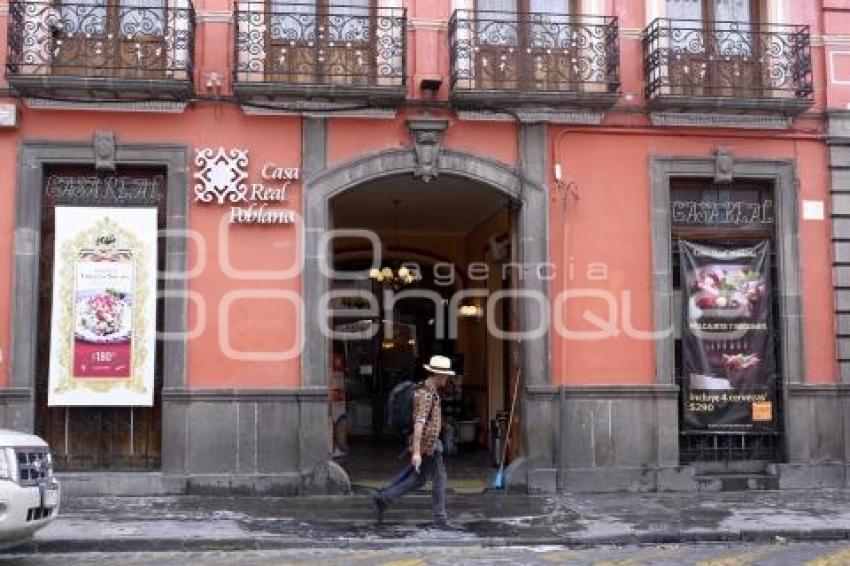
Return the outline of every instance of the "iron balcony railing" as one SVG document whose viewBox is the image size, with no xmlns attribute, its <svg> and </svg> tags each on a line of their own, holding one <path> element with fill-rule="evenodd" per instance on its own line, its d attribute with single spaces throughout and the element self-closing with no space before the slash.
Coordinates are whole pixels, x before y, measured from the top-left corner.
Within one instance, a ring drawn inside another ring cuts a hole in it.
<svg viewBox="0 0 850 566">
<path fill-rule="evenodd" d="M 789 100 L 810 104 L 813 99 L 813 84 L 809 26 L 742 23 L 738 22 L 711 22 L 710 27 L 704 21 L 657 19 L 645 29 L 643 40 L 644 64 L 647 101 L 667 96 Z"/>
<path fill-rule="evenodd" d="M 82 78 L 103 77 L 121 79 L 158 79 L 192 81 L 195 27 L 194 8 L 189 0 L 156 0 L 142 3 L 104 2 L 93 0 L 74 2 L 60 2 L 25 0 L 11 0 L 9 5 L 7 71 L 8 77 L 77 77 Z"/>
<path fill-rule="evenodd" d="M 317 3 L 294 3 L 279 1 L 239 1 L 235 3 L 234 80 L 236 84 L 269 83 L 288 85 L 342 87 L 403 87 L 405 83 L 407 32 L 406 8 L 328 5 Z"/>
<path fill-rule="evenodd" d="M 617 93 L 620 86 L 619 59 L 619 35 L 617 18 L 568 14 L 457 10 L 452 16 L 449 26 L 451 53 L 451 83 L 454 91 L 546 92 L 580 92 Z"/>
</svg>

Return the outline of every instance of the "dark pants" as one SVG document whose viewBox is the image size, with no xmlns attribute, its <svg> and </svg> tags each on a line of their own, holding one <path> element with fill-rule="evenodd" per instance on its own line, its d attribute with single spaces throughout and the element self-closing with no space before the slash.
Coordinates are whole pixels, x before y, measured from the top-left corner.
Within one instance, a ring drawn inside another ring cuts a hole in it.
<svg viewBox="0 0 850 566">
<path fill-rule="evenodd" d="M 391 484 L 379 491 L 379 495 L 388 506 L 392 505 L 396 500 L 411 491 L 422 487 L 429 479 L 432 483 L 432 501 L 435 520 L 446 520 L 445 498 L 446 476 L 441 450 L 436 450 L 433 455 L 424 455 L 418 474 L 412 465 L 408 464 L 394 480 Z"/>
</svg>

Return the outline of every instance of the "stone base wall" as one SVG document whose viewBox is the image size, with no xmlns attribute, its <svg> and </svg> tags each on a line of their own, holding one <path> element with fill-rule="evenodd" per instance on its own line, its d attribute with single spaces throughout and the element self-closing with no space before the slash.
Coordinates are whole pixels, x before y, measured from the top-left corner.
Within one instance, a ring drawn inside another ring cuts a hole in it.
<svg viewBox="0 0 850 566">
<path fill-rule="evenodd" d="M 0 389 L 0 426 L 14 430 L 32 432 L 34 429 L 34 407 L 33 392 L 28 388 L 7 388 L 5 389 Z"/>
<path fill-rule="evenodd" d="M 150 495 L 184 493 L 206 493 L 300 495 L 350 492 L 350 484 L 344 471 L 327 457 L 327 390 L 318 388 L 283 391 L 198 390 L 168 389 L 163 391 L 162 471 L 146 473 L 95 472 L 63 474 L 67 493 L 78 495 Z M 717 491 L 726 485 L 698 466 L 679 465 L 677 390 L 669 386 L 535 388 L 528 389 L 522 404 L 523 456 L 508 468 L 506 476 L 511 493 L 654 491 Z M 850 486 L 850 386 L 807 386 L 790 384 L 786 406 L 785 461 L 768 465 L 764 475 L 770 480 L 750 489 L 774 486 L 784 489 L 813 489 Z M 6 389 L 0 395 L 0 426 L 32 431 L 32 400 L 26 390 Z"/>
<path fill-rule="evenodd" d="M 350 486 L 344 472 L 336 464 L 328 461 L 327 432 L 327 389 L 316 389 L 255 391 L 233 390 L 163 390 L 163 437 L 162 476 L 170 481 L 183 480 L 187 493 L 264 493 L 286 495 L 349 492 Z"/>
<path fill-rule="evenodd" d="M 701 465 L 681 465 L 679 461 L 678 395 L 675 386 L 646 386 L 642 387 L 594 387 L 540 388 L 530 392 L 526 404 L 531 410 L 533 423 L 526 421 L 526 438 L 532 438 L 525 460 L 512 476 L 514 492 L 524 483 L 531 492 L 546 491 L 553 484 L 544 480 L 550 471 L 555 477 L 554 488 L 562 492 L 672 491 L 715 491 L 726 488 L 728 482 L 719 480 Z M 764 475 L 768 481 L 755 482 L 753 490 L 774 486 L 786 489 L 815 489 L 827 487 L 850 487 L 850 477 L 846 471 L 850 461 L 850 410 L 850 386 L 810 386 L 791 384 L 788 389 L 785 417 L 785 458 L 783 462 L 760 466 L 755 476 Z M 549 445 L 552 449 L 551 465 L 541 456 Z"/>
<path fill-rule="evenodd" d="M 668 386 L 646 386 L 642 387 L 568 387 L 557 390 L 553 398 L 560 421 L 556 426 L 561 432 L 558 445 L 559 490 L 575 492 L 650 491 L 668 488 L 674 484 L 681 489 L 678 468 L 678 421 L 676 388 Z"/>
<path fill-rule="evenodd" d="M 840 378 L 844 382 L 850 381 L 850 112 L 836 112 L 829 113 L 828 124 L 828 137 L 831 199 L 830 208 L 832 227 L 832 245 L 833 279 L 835 296 L 836 338 L 837 359 Z"/>
</svg>

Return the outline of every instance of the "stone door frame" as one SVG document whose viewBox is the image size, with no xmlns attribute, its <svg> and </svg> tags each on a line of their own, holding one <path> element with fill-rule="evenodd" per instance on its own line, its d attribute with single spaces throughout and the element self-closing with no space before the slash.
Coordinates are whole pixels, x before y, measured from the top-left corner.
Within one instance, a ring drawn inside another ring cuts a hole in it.
<svg viewBox="0 0 850 566">
<path fill-rule="evenodd" d="M 321 249 L 323 236 L 332 225 L 331 200 L 336 196 L 374 180 L 391 177 L 405 177 L 422 185 L 420 189 L 426 192 L 433 176 L 455 176 L 481 183 L 501 193 L 519 206 L 517 227 L 519 247 L 519 261 L 525 273 L 519 285 L 523 291 L 545 299 L 549 306 L 549 282 L 536 276 L 538 266 L 548 263 L 548 193 L 546 189 L 548 137 L 545 124 L 519 126 L 520 167 L 516 169 L 488 158 L 465 152 L 438 148 L 431 161 L 427 179 L 415 181 L 421 175 L 423 154 L 417 152 L 416 140 L 409 148 L 387 150 L 353 159 L 331 168 L 327 168 L 327 122 L 322 119 L 305 120 L 303 146 L 303 164 L 304 270 L 302 276 L 302 296 L 304 300 L 302 374 L 302 388 L 326 388 L 330 365 L 330 341 L 323 336 L 320 325 L 320 299 L 329 287 L 328 279 L 318 266 L 330 258 L 328 249 Z M 521 342 L 521 367 L 524 384 L 523 447 L 529 478 L 533 469 L 545 470 L 546 480 L 554 483 L 555 472 L 553 460 L 555 433 L 551 411 L 537 409 L 528 405 L 535 400 L 526 394 L 531 389 L 550 386 L 550 333 L 547 327 L 544 335 Z M 538 309 L 521 308 L 519 315 L 520 330 L 536 328 L 541 315 Z M 317 427 L 327 427 L 326 418 L 322 414 L 322 422 L 312 423 Z"/>
<path fill-rule="evenodd" d="M 114 133 L 97 133 L 94 141 L 67 142 L 26 140 L 20 143 L 14 243 L 14 278 L 12 292 L 11 333 L 11 371 L 9 388 L 0 390 L 0 397 L 5 397 L 4 426 L 19 430 L 33 431 L 35 423 L 35 377 L 37 365 L 39 261 L 41 250 L 41 227 L 42 199 L 45 167 L 52 165 L 76 165 L 102 167 L 105 159 L 110 169 L 116 166 L 139 166 L 163 168 L 166 172 L 167 210 L 167 233 L 165 268 L 170 275 L 164 282 L 163 332 L 172 338 L 163 341 L 163 388 L 181 388 L 185 386 L 186 371 L 187 285 L 186 270 L 188 214 L 188 148 L 182 145 L 125 143 L 115 141 Z"/>
<path fill-rule="evenodd" d="M 775 213 L 775 232 L 774 241 L 780 290 L 779 303 L 779 325 L 781 340 L 781 362 L 784 384 L 784 440 L 788 445 L 788 438 L 795 425 L 791 417 L 789 394 L 793 386 L 805 383 L 802 317 L 802 289 L 799 245 L 798 186 L 795 163 L 789 160 L 736 159 L 724 150 L 718 150 L 716 156 L 696 157 L 652 157 L 650 163 L 651 187 L 651 207 L 654 326 L 656 333 L 671 328 L 673 320 L 673 298 L 671 262 L 670 180 L 677 177 L 716 179 L 722 168 L 723 175 L 734 179 L 748 179 L 772 182 Z M 655 341 L 656 384 L 675 386 L 674 350 L 675 339 L 672 333 Z M 721 165 L 722 156 L 729 160 Z"/>
</svg>

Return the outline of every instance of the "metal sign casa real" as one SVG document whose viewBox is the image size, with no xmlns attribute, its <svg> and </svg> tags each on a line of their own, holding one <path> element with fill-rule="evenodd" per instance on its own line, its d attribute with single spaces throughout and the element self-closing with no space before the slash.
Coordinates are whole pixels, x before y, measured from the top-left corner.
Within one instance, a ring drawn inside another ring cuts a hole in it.
<svg viewBox="0 0 850 566">
<path fill-rule="evenodd" d="M 234 224 L 290 224 L 296 221 L 296 213 L 285 205 L 289 199 L 289 187 L 299 179 L 299 169 L 279 166 L 272 162 L 265 163 L 261 170 L 261 181 L 249 182 L 248 175 L 248 150 L 235 148 L 227 149 L 220 147 L 197 149 L 195 159 L 196 171 L 194 175 L 196 182 L 194 189 L 196 202 L 223 204 L 230 204 L 230 222 Z"/>
</svg>

